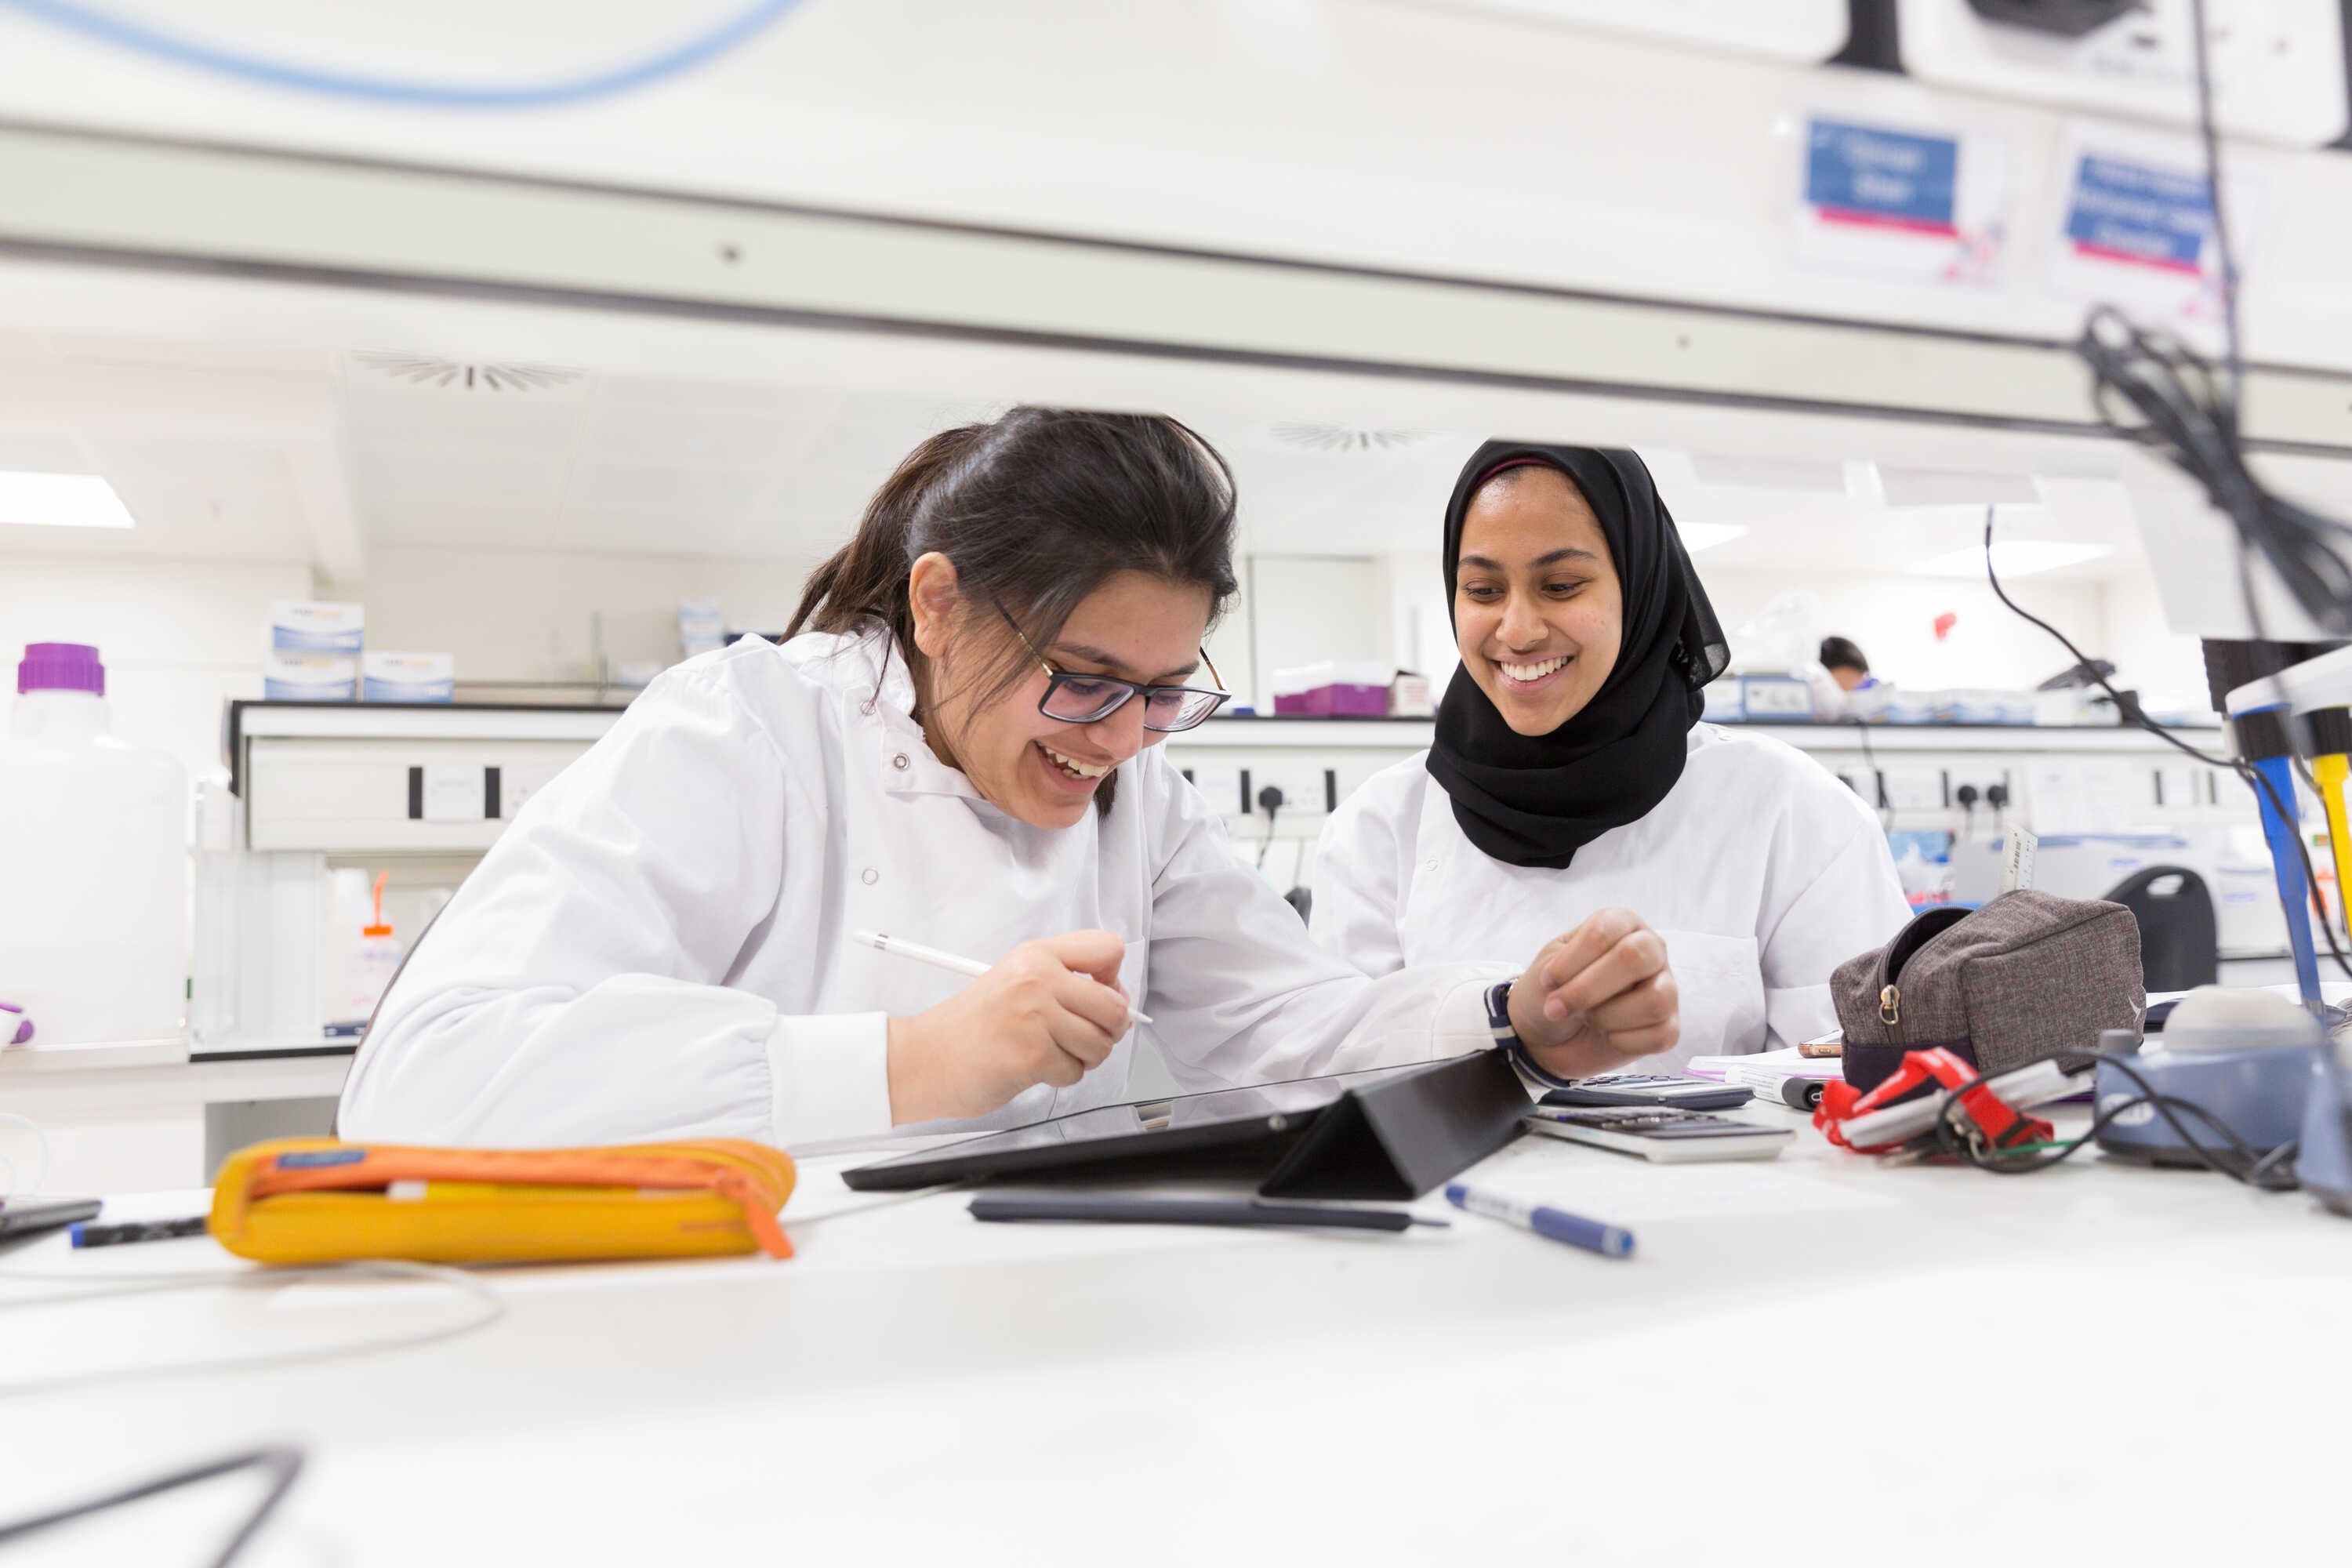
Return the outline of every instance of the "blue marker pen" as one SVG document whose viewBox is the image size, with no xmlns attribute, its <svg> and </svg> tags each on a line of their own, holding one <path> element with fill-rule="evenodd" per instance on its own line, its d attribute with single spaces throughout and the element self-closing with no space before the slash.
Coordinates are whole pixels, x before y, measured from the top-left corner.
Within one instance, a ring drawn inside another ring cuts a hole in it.
<svg viewBox="0 0 2352 1568">
<path fill-rule="evenodd" d="M 1448 1202 L 1465 1211 L 1508 1223 L 1547 1237 L 1612 1258 L 1629 1258 L 1634 1249 L 1634 1237 L 1629 1230 L 1582 1217 L 1552 1206 L 1524 1202 L 1473 1189 L 1458 1183 L 1448 1184 L 1444 1193 Z"/>
<path fill-rule="evenodd" d="M 2261 819 L 2272 858 L 2299 989 L 2306 1007 L 2317 1013 L 2321 997 L 2310 909 L 2310 888 L 2305 877 L 2295 779 L 2292 765 L 2293 740 L 2284 703 L 2268 702 L 2256 706 L 2249 700 L 2274 684 L 2264 680 L 2229 693 L 2231 730 L 2240 754 L 2271 787 L 2254 786 Z"/>
</svg>

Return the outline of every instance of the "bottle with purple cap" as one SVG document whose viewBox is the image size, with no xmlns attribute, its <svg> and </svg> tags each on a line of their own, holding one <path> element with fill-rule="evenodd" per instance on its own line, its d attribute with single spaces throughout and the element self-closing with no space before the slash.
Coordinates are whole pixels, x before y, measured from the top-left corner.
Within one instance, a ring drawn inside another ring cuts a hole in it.
<svg viewBox="0 0 2352 1568">
<path fill-rule="evenodd" d="M 0 744 L 0 1044 L 72 1045 L 94 1042 L 173 1039 L 183 1036 L 186 988 L 189 789 L 184 769 L 169 752 L 124 742 L 112 731 L 107 698 L 107 672 L 97 647 L 79 643 L 46 642 L 27 645 L 16 668 L 16 696 Z"/>
</svg>

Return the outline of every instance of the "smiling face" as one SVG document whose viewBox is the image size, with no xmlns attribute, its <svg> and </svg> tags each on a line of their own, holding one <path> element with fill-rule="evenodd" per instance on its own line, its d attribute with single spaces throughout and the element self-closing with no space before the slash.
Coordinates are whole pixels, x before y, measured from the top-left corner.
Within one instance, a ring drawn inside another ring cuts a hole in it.
<svg viewBox="0 0 2352 1568">
<path fill-rule="evenodd" d="M 1133 698 L 1105 718 L 1087 725 L 1060 722 L 1038 711 L 1050 678 L 992 605 L 969 605 L 956 590 L 953 565 L 942 555 L 929 554 L 915 563 L 909 581 L 916 639 L 929 667 L 926 685 L 940 695 L 926 703 L 924 725 L 934 752 L 963 772 L 982 797 L 1013 817 L 1039 827 L 1066 828 L 1082 820 L 1108 773 L 1165 736 L 1144 729 L 1145 702 Z M 1211 590 L 1132 571 L 1115 574 L 1081 602 L 1055 637 L 1035 649 L 1056 671 L 1112 676 L 1149 685 L 1209 684 L 1194 678 L 1212 606 Z M 1011 687 L 996 690 L 1003 660 L 1017 655 L 1024 672 Z"/>
<path fill-rule="evenodd" d="M 1622 632 L 1622 590 L 1601 525 L 1581 493 L 1565 475 L 1547 466 L 1507 468 L 1475 493 L 1465 516 L 1455 577 L 1454 609 L 1458 648 L 1465 668 L 1514 731 L 1531 736 L 1551 733 L 1582 710 L 1599 690 L 1616 662 Z"/>
</svg>

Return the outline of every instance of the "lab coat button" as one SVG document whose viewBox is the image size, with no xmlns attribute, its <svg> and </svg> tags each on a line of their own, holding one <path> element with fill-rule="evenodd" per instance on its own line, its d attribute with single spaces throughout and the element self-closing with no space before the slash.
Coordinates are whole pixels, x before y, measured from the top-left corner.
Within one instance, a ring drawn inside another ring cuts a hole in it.
<svg viewBox="0 0 2352 1568">
<path fill-rule="evenodd" d="M 1433 871 L 1438 868 L 1438 859 L 1431 858 L 1423 862 L 1423 870 Z"/>
<path fill-rule="evenodd" d="M 877 710 L 877 704 L 870 700 L 861 704 L 860 713 L 865 716 L 873 716 Z"/>
<path fill-rule="evenodd" d="M 894 754 L 892 761 L 893 768 L 902 772 L 908 770 L 911 764 L 908 754 L 901 752 Z"/>
<path fill-rule="evenodd" d="M 861 874 L 861 879 L 865 885 L 871 886 L 878 881 L 878 870 L 870 867 L 864 869 Z"/>
</svg>

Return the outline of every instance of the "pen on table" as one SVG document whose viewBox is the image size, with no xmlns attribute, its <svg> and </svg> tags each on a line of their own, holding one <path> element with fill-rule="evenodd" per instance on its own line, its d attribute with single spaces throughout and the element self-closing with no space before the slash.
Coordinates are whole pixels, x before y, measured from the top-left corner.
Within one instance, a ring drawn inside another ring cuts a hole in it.
<svg viewBox="0 0 2352 1568">
<path fill-rule="evenodd" d="M 1404 1209 L 1361 1207 L 1337 1205 L 1270 1203 L 1252 1197 L 1103 1194 L 1081 1192 L 982 1193 L 974 1196 L 968 1209 L 975 1219 L 997 1222 L 1048 1221 L 1244 1226 L 1368 1229 L 1400 1233 L 1414 1226 L 1445 1227 L 1447 1221 L 1417 1215 Z"/>
<path fill-rule="evenodd" d="M 880 951 L 927 963 L 973 978 L 983 976 L 990 968 L 988 964 L 908 941 L 863 930 L 856 930 L 852 932 L 854 940 Z M 1134 1022 L 1150 1024 L 1153 1020 L 1130 1005 L 1128 1008 L 1128 1017 Z"/>
<path fill-rule="evenodd" d="M 208 1224 L 204 1215 L 171 1220 L 114 1224 L 78 1223 L 68 1228 L 69 1245 L 76 1249 L 194 1237 L 205 1234 Z"/>
<path fill-rule="evenodd" d="M 1470 1213 L 1501 1220 L 1547 1237 L 1612 1258 L 1630 1258 L 1634 1248 L 1634 1237 L 1628 1230 L 1580 1216 L 1546 1205 L 1532 1204 L 1475 1189 L 1457 1183 L 1448 1184 L 1444 1194 L 1449 1203 Z"/>
</svg>

